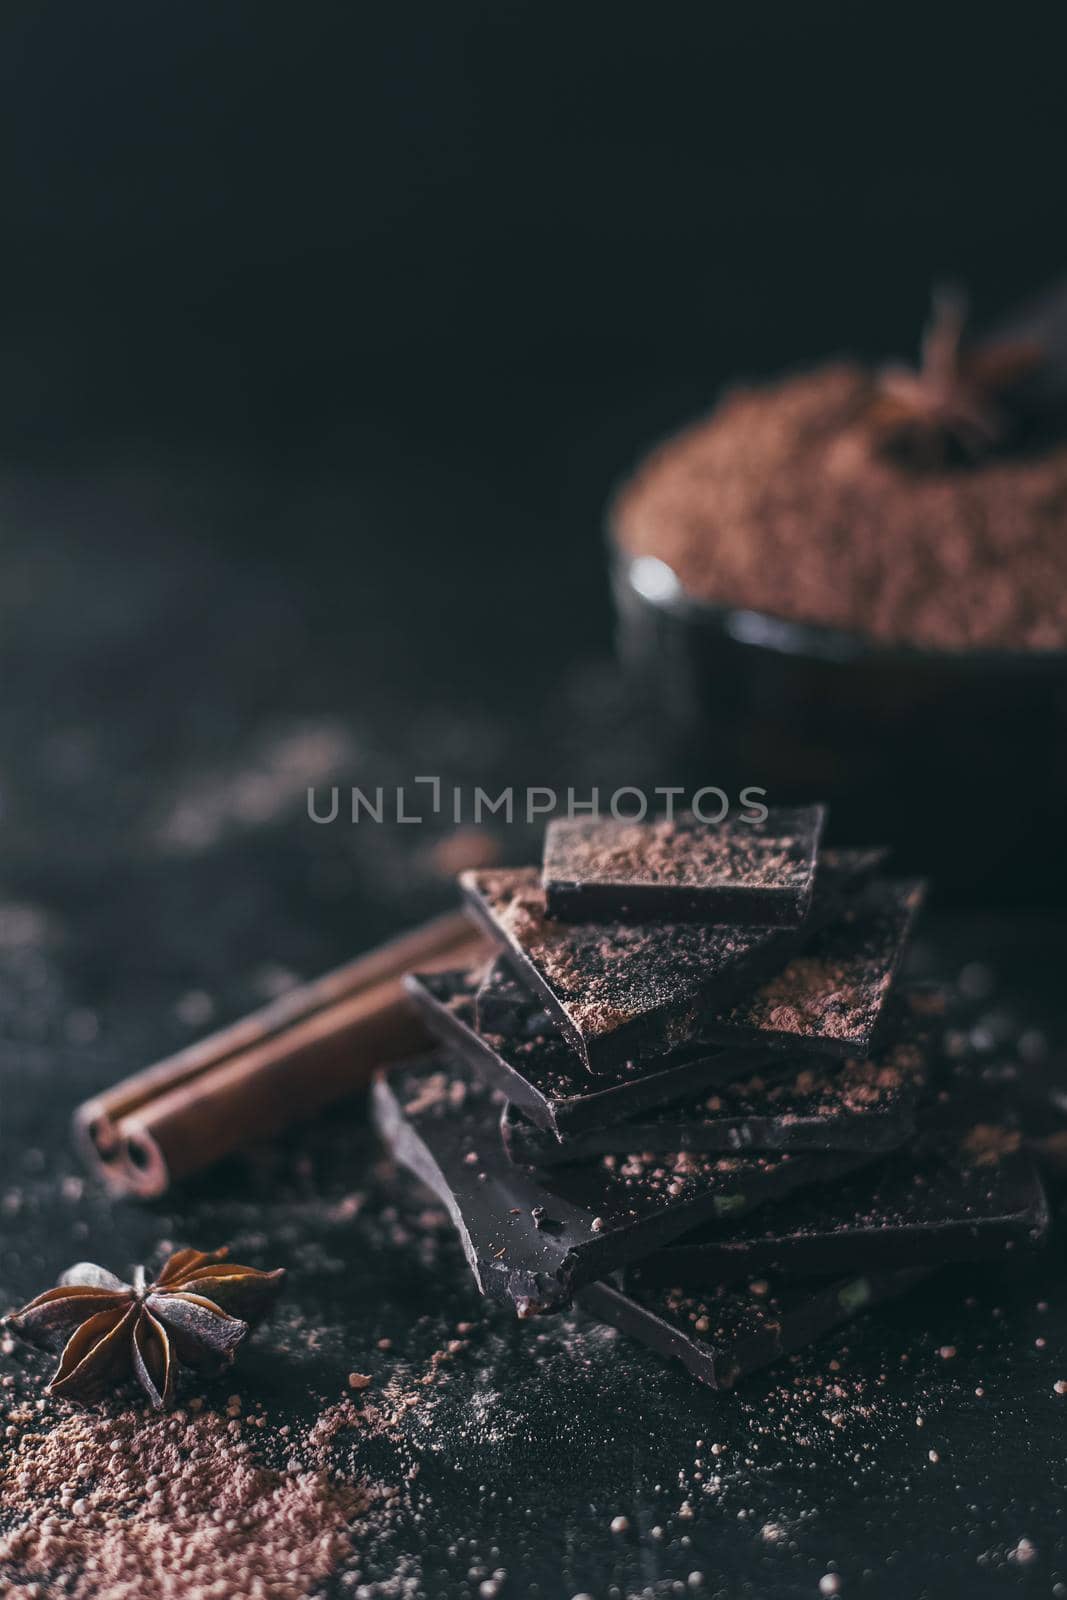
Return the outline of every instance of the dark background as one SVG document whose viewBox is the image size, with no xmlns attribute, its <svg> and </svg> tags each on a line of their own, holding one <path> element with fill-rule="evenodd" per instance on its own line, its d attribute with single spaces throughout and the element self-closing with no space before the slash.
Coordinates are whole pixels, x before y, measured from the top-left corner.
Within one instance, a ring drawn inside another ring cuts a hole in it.
<svg viewBox="0 0 1067 1600">
<path fill-rule="evenodd" d="M 436 829 L 315 827 L 304 811 L 308 783 L 400 784 L 419 772 L 480 784 L 672 781 L 618 696 L 599 523 L 608 487 L 649 441 L 710 402 L 723 380 L 810 361 L 834 350 L 911 354 L 935 276 L 965 276 L 980 313 L 993 312 L 1063 271 L 1063 48 L 1045 9 L 536 5 L 39 4 L 0 9 L 2 346 L 0 403 L 0 1117 L 5 1197 L 0 1229 L 0 1310 L 28 1299 L 73 1259 L 148 1259 L 163 1237 L 211 1247 L 220 1231 L 258 1263 L 291 1269 L 290 1315 L 250 1351 L 243 1379 L 280 1429 L 343 1394 L 348 1370 L 415 1375 L 460 1317 L 477 1319 L 477 1343 L 442 1401 L 412 1411 L 397 1438 L 350 1448 L 356 1471 L 425 1472 L 374 1574 L 421 1550 L 429 1592 L 469 1597 L 468 1556 L 449 1554 L 458 1529 L 509 1568 L 509 1593 L 674 1592 L 698 1568 L 711 1595 L 811 1596 L 831 1562 L 868 1595 L 1057 1593 L 1067 1568 L 1062 1539 L 1064 1318 L 1060 1253 L 1024 1287 L 967 1280 L 868 1319 L 837 1344 L 851 1398 L 845 1434 L 823 1404 L 827 1343 L 725 1399 L 584 1319 L 561 1319 L 539 1339 L 503 1313 L 482 1310 L 450 1237 L 396 1246 L 387 1218 L 398 1204 L 417 1234 L 425 1199 L 395 1176 L 372 1173 L 376 1150 L 358 1105 L 140 1209 L 77 1187 L 66 1123 L 80 1099 L 451 900 Z M 1062 1050 L 1062 918 L 932 927 L 926 957 L 949 976 L 974 959 L 991 964 L 992 999 Z M 725 1495 L 682 1517 L 700 1438 L 726 1441 Z M 338 1223 L 337 1200 L 366 1188 L 362 1221 Z M 288 1320 L 321 1334 L 316 1351 L 295 1355 Z M 783 1519 L 790 1539 L 768 1546 L 758 1530 Z M 625 1545 L 607 1531 L 620 1509 L 633 1523 Z M 18 1355 L 19 1393 L 37 1391 Z"/>
<path fill-rule="evenodd" d="M 426 5 L 235 4 L 143 6 L 102 2 L 89 8 L 47 3 L 5 6 L 3 92 L 7 160 L 3 233 L 9 424 L 22 447 L 47 445 L 60 426 L 249 444 L 291 456 L 335 437 L 343 424 L 398 415 L 494 443 L 517 404 L 516 455 L 532 422 L 522 392 L 535 384 L 547 415 L 582 396 L 590 432 L 620 403 L 670 421 L 665 391 L 699 400 L 726 374 L 804 361 L 844 346 L 910 353 L 932 275 L 963 274 L 981 307 L 998 306 L 1063 266 L 1061 37 L 1037 8 L 984 18 L 980 8 L 907 8 L 876 20 L 850 6 Z M 555 478 L 555 460 L 534 437 L 524 478 Z"/>
<path fill-rule="evenodd" d="M 933 277 L 954 273 L 970 283 L 978 313 L 996 310 L 1063 269 L 1063 37 L 1048 8 L 899 7 L 875 14 L 850 5 L 420 4 L 42 4 L 4 7 L 2 72 L 3 446 L 8 462 L 88 473 L 165 463 L 175 466 L 177 515 L 214 542 L 361 585 L 381 570 L 383 541 L 402 539 L 408 582 L 432 587 L 460 633 L 478 623 L 491 643 L 503 636 L 481 602 L 508 609 L 507 637 L 533 645 L 565 551 L 567 584 L 580 588 L 589 638 L 605 637 L 597 526 L 607 487 L 651 438 L 709 402 L 724 378 L 802 363 L 840 349 L 911 355 Z M 227 518 L 195 498 L 203 461 L 259 476 L 263 503 Z M 293 482 L 316 486 L 317 503 L 292 508 Z"/>
</svg>

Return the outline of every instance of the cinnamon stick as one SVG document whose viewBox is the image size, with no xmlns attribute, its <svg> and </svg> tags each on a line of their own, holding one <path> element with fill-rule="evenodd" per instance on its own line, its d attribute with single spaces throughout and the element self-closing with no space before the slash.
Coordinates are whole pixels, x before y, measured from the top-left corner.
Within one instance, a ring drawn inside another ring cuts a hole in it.
<svg viewBox="0 0 1067 1600">
<path fill-rule="evenodd" d="M 249 1141 L 272 1135 L 366 1085 L 378 1065 L 429 1045 L 427 1034 L 405 997 L 400 980 L 406 971 L 468 966 L 488 954 L 489 946 L 461 913 L 448 913 L 287 994 L 250 1015 L 170 1057 L 136 1073 L 81 1105 L 73 1116 L 74 1139 L 90 1170 L 116 1195 L 146 1199 L 161 1196 L 172 1183 L 210 1165 Z"/>
</svg>

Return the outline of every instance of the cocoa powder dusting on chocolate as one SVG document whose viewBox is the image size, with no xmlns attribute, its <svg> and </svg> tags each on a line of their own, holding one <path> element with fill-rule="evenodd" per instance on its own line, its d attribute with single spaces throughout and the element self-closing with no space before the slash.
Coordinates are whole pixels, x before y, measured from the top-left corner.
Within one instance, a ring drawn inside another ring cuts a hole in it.
<svg viewBox="0 0 1067 1600">
<path fill-rule="evenodd" d="M 803 881 L 807 863 L 796 852 L 796 841 L 789 836 L 769 836 L 744 823 L 696 824 L 678 817 L 651 822 L 617 823 L 603 819 L 558 823 L 552 832 L 545 865 L 558 877 L 607 882 L 693 886 L 742 883 L 751 888 L 790 887 Z"/>
<path fill-rule="evenodd" d="M 465 874 L 461 881 L 490 907 L 495 925 L 527 955 L 577 1026 L 586 1036 L 607 1035 L 647 1009 L 674 999 L 712 972 L 742 959 L 767 936 L 767 931 L 664 922 L 653 925 L 562 923 L 548 917 L 537 868 Z M 683 1032 L 690 1019 L 682 1019 Z"/>
<path fill-rule="evenodd" d="M 754 1014 L 758 1009 L 775 1031 L 803 1034 L 816 1032 L 828 1038 L 850 1038 L 862 1031 L 871 1009 L 888 990 L 889 978 L 883 975 L 860 985 L 847 967 L 831 965 L 814 958 L 798 957 L 791 962 L 780 979 L 764 986 L 752 1008 Z"/>
<path fill-rule="evenodd" d="M 858 1046 L 869 1039 L 892 987 L 904 943 L 925 895 L 922 883 L 909 883 L 887 890 L 880 903 L 848 913 L 814 940 L 812 949 L 791 959 L 777 976 L 760 986 L 749 1000 L 735 1008 L 728 1020 L 779 1034 L 857 1042 Z"/>
<path fill-rule="evenodd" d="M 738 1101 L 745 1101 L 776 1115 L 792 1102 L 805 1101 L 805 1115 L 824 1116 L 868 1112 L 882 1105 L 889 1107 L 897 1097 L 914 1089 L 926 1079 L 927 1054 L 916 1042 L 904 1041 L 893 1044 L 877 1057 L 826 1062 L 815 1059 L 770 1081 L 761 1074 L 723 1086 L 706 1100 L 707 1110 L 721 1113 Z"/>
<path fill-rule="evenodd" d="M 877 641 L 951 650 L 974 648 L 1040 650 L 1067 648 L 1067 444 L 1038 455 L 998 456 L 968 467 L 917 474 L 882 455 L 870 417 L 874 376 L 859 365 L 835 364 L 770 385 L 734 391 L 714 412 L 656 450 L 627 483 L 616 507 L 615 534 L 630 555 L 657 557 L 673 569 L 686 591 L 703 600 L 864 634 Z"/>
</svg>

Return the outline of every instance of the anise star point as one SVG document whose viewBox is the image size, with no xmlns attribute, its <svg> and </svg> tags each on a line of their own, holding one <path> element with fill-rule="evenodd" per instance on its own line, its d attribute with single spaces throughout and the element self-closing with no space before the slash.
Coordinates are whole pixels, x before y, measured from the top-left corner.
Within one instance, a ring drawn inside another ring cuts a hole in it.
<svg viewBox="0 0 1067 1600">
<path fill-rule="evenodd" d="M 931 316 L 922 336 L 920 365 L 914 370 L 896 364 L 885 367 L 878 375 L 871 418 L 877 445 L 886 453 L 913 467 L 938 468 L 960 461 L 975 461 L 1003 444 L 1011 431 L 1012 417 L 1006 401 L 1016 387 L 1040 365 L 1043 353 L 1034 342 L 1004 339 L 973 346 L 966 340 L 967 296 L 957 287 L 944 287 L 934 292 Z"/>
<path fill-rule="evenodd" d="M 283 1286 L 284 1269 L 266 1272 L 228 1261 L 225 1248 L 207 1252 L 185 1249 L 171 1254 L 154 1280 L 148 1281 L 143 1267 L 136 1268 L 129 1283 L 93 1263 L 82 1262 L 64 1272 L 55 1287 L 41 1294 L 6 1319 L 12 1330 L 32 1344 L 62 1348 L 59 1363 L 46 1388 L 49 1394 L 82 1403 L 98 1400 L 107 1389 L 134 1378 L 156 1410 L 172 1404 L 179 1366 L 187 1365 L 205 1374 L 216 1373 L 232 1363 L 238 1346 Z"/>
</svg>

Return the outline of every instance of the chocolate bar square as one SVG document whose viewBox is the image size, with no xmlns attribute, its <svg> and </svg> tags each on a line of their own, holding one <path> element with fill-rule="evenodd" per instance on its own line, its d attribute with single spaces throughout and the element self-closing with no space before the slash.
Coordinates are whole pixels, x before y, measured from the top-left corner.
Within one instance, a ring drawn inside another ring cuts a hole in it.
<svg viewBox="0 0 1067 1600">
<path fill-rule="evenodd" d="M 542 876 L 548 916 L 571 921 L 699 921 L 744 926 L 797 926 L 808 913 L 815 880 L 817 854 L 825 819 L 824 807 L 771 808 L 764 819 L 750 822 L 741 817 L 708 824 L 691 813 L 647 821 L 621 821 L 610 818 L 561 819 L 550 822 L 546 831 Z"/>
</svg>

